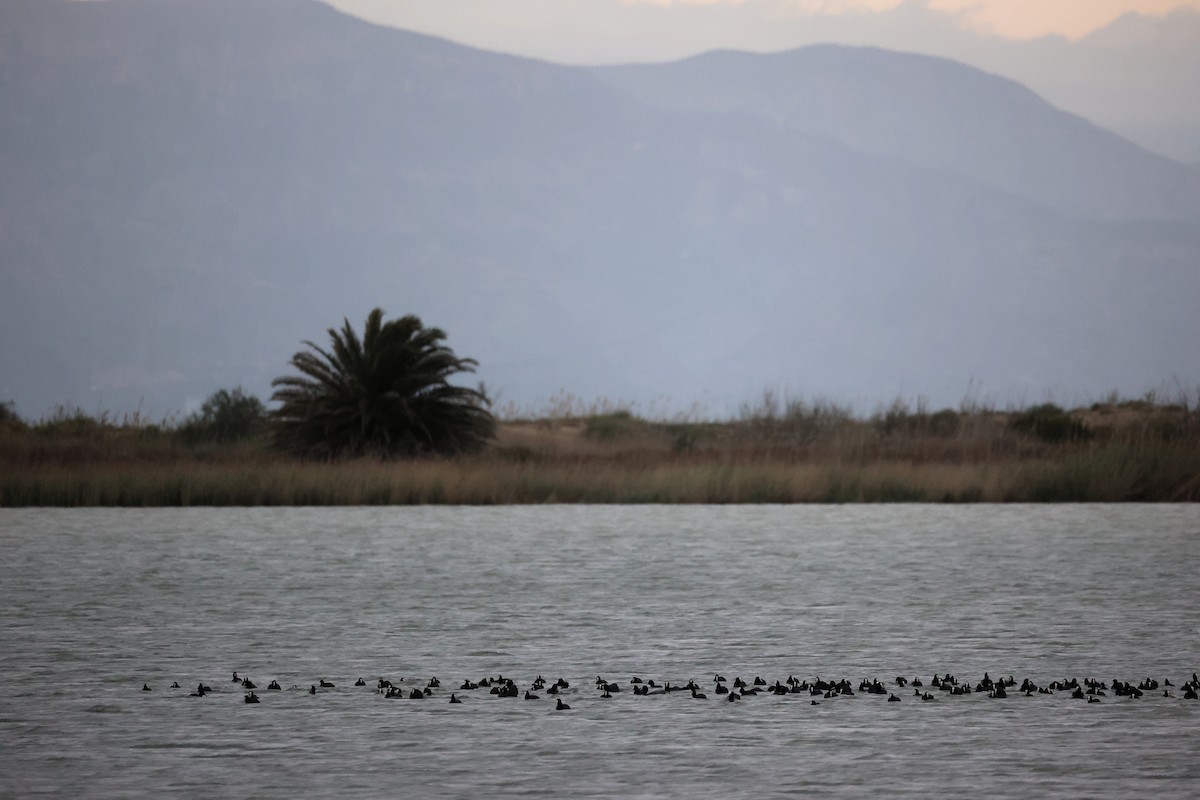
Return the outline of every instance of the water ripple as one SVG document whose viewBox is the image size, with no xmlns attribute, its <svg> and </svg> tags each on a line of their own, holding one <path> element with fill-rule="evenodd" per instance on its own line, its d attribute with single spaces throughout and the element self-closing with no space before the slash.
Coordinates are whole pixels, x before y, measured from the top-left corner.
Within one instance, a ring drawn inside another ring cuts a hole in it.
<svg viewBox="0 0 1200 800">
<path fill-rule="evenodd" d="M 881 697 L 758 696 L 732 704 L 715 695 L 711 676 L 879 679 L 950 672 L 974 682 L 986 671 L 1044 682 L 1069 677 L 1184 680 L 1199 668 L 1200 510 L 1193 506 L 485 507 L 481 508 L 82 510 L 0 510 L 0 669 L 6 675 L 0 794 L 8 796 L 388 796 L 402 775 L 406 794 L 424 797 L 857 797 L 1196 796 L 1200 704 L 1150 693 L 1138 702 L 1110 696 L 1093 705 L 1059 694 L 992 700 L 982 695 L 889 703 Z M 462 680 L 509 674 L 525 688 L 537 674 L 569 679 L 571 712 L 555 712 L 550 695 L 533 702 L 466 690 L 457 706 L 444 702 Z M 631 676 L 702 684 L 707 701 L 679 694 L 633 697 Z M 436 675 L 443 681 L 436 697 L 388 701 L 373 690 L 380 675 L 411 689 Z M 258 682 L 259 704 L 244 704 L 234 669 Z M 622 685 L 611 700 L 598 699 L 596 674 Z M 207 698 L 187 697 L 201 681 L 216 690 Z M 338 687 L 308 694 L 322 677 Z M 285 691 L 264 690 L 273 677 Z"/>
</svg>

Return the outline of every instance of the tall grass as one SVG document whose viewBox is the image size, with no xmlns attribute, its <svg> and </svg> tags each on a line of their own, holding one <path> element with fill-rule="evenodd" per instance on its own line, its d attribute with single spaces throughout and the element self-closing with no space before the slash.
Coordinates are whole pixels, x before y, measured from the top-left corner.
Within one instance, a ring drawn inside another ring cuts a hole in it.
<svg viewBox="0 0 1200 800">
<path fill-rule="evenodd" d="M 1066 415 L 1071 421 L 1048 427 L 1018 421 L 1025 412 L 976 408 L 937 411 L 895 403 L 863 419 L 832 403 L 786 403 L 767 396 L 729 421 L 649 420 L 620 407 L 593 407 L 587 415 L 507 421 L 489 451 L 470 457 L 393 461 L 357 460 L 328 463 L 295 460 L 271 451 L 261 439 L 231 444 L 186 442 L 172 426 L 111 421 L 71 413 L 30 425 L 10 414 L 0 421 L 0 506 L 170 506 L 581 503 L 730 503 L 1199 501 L 1200 497 L 1200 426 L 1192 403 L 1110 402 L 1068 412 L 1040 407 L 1039 414 Z"/>
<path fill-rule="evenodd" d="M 429 504 L 672 503 L 926 502 L 1000 500 L 1005 493 L 984 468 L 967 469 L 937 465 L 876 464 L 865 468 L 768 464 L 662 464 L 631 467 L 605 463 L 527 464 L 480 459 L 431 462 L 278 463 L 256 466 L 179 464 L 165 469 L 148 465 L 108 465 L 88 468 L 48 467 L 0 479 L 0 506 L 216 506 Z"/>
<path fill-rule="evenodd" d="M 1070 453 L 1062 458 L 1022 466 L 1012 483 L 1011 494 L 1007 499 L 1037 502 L 1200 502 L 1200 449 L 1193 444 L 1176 443 L 1166 445 L 1117 443 Z"/>
</svg>

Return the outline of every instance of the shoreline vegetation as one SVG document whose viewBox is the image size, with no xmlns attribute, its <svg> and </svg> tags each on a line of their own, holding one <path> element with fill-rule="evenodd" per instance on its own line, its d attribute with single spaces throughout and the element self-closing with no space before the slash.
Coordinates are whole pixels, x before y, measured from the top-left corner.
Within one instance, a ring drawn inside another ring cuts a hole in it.
<svg viewBox="0 0 1200 800">
<path fill-rule="evenodd" d="M 1168 401 L 1151 393 L 1139 401 L 1116 398 L 1069 410 L 1050 404 L 1001 411 L 977 406 L 935 411 L 898 401 L 866 418 L 832 402 L 783 402 L 769 392 L 728 421 L 647 419 L 621 407 L 565 403 L 542 415 L 501 414 L 494 439 L 479 454 L 382 459 L 307 460 L 272 449 L 267 421 L 232 440 L 197 434 L 197 422 L 151 424 L 137 418 L 118 421 L 64 410 L 38 422 L 25 422 L 7 405 L 0 408 L 0 507 L 171 506 L 472 505 L 569 503 L 682 504 L 908 502 L 1200 502 L 1200 408 L 1186 396 Z"/>
</svg>

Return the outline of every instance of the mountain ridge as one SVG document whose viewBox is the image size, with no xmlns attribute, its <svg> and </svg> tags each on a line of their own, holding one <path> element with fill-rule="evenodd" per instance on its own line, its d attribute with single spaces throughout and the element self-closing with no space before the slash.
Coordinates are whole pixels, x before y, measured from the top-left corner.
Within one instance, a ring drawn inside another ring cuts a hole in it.
<svg viewBox="0 0 1200 800">
<path fill-rule="evenodd" d="M 1180 171 L 1180 163 L 1156 154 L 1075 115 L 1060 111 L 1030 89 L 1010 79 L 941 57 L 841 45 L 813 45 L 766 55 L 720 50 L 663 65 L 594 68 L 599 75 L 638 98 L 665 107 L 715 111 L 736 109 L 775 119 L 799 130 L 837 136 L 841 141 L 866 153 L 896 155 L 923 166 L 943 167 L 982 179 L 999 188 L 1019 191 L 1047 170 L 1068 170 L 1053 182 L 1079 188 L 1065 192 L 1055 186 L 1037 186 L 1021 193 L 1048 207 L 1073 207 L 1098 218 L 1163 217 L 1188 220 L 1200 218 L 1200 176 Z M 1113 161 L 1138 162 L 1096 186 L 1083 186 L 1083 177 Z M 1152 186 L 1138 186 L 1134 197 L 1113 196 L 1115 187 L 1129 188 L 1142 173 L 1153 171 L 1155 185 L 1172 184 L 1155 195 Z M 999 112 L 1026 116 L 1005 128 Z M 1090 151 L 1080 155 L 1071 146 L 1087 140 Z M 1004 105 L 993 108 L 976 100 L 981 96 Z M 970 161 L 981 152 L 990 157 L 981 165 Z"/>
</svg>

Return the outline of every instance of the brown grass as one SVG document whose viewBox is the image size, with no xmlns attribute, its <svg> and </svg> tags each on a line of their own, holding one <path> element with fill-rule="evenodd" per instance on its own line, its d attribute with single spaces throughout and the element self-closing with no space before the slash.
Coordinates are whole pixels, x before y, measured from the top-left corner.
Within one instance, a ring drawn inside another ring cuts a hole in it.
<svg viewBox="0 0 1200 800">
<path fill-rule="evenodd" d="M 298 461 L 273 452 L 263 442 L 185 447 L 171 429 L 74 418 L 31 426 L 12 421 L 0 426 L 0 506 L 368 505 L 373 504 L 960 502 L 1065 501 L 1200 501 L 1200 435 L 1195 414 L 1187 404 L 1113 403 L 1070 412 L 1086 426 L 1087 438 L 1051 443 L 1013 429 L 1013 412 L 928 413 L 895 407 L 866 420 L 835 412 L 749 414 L 730 422 L 653 422 L 618 411 L 594 416 L 503 422 L 494 445 L 483 454 L 461 458 L 394 461 L 360 460 L 326 463 Z"/>
</svg>

